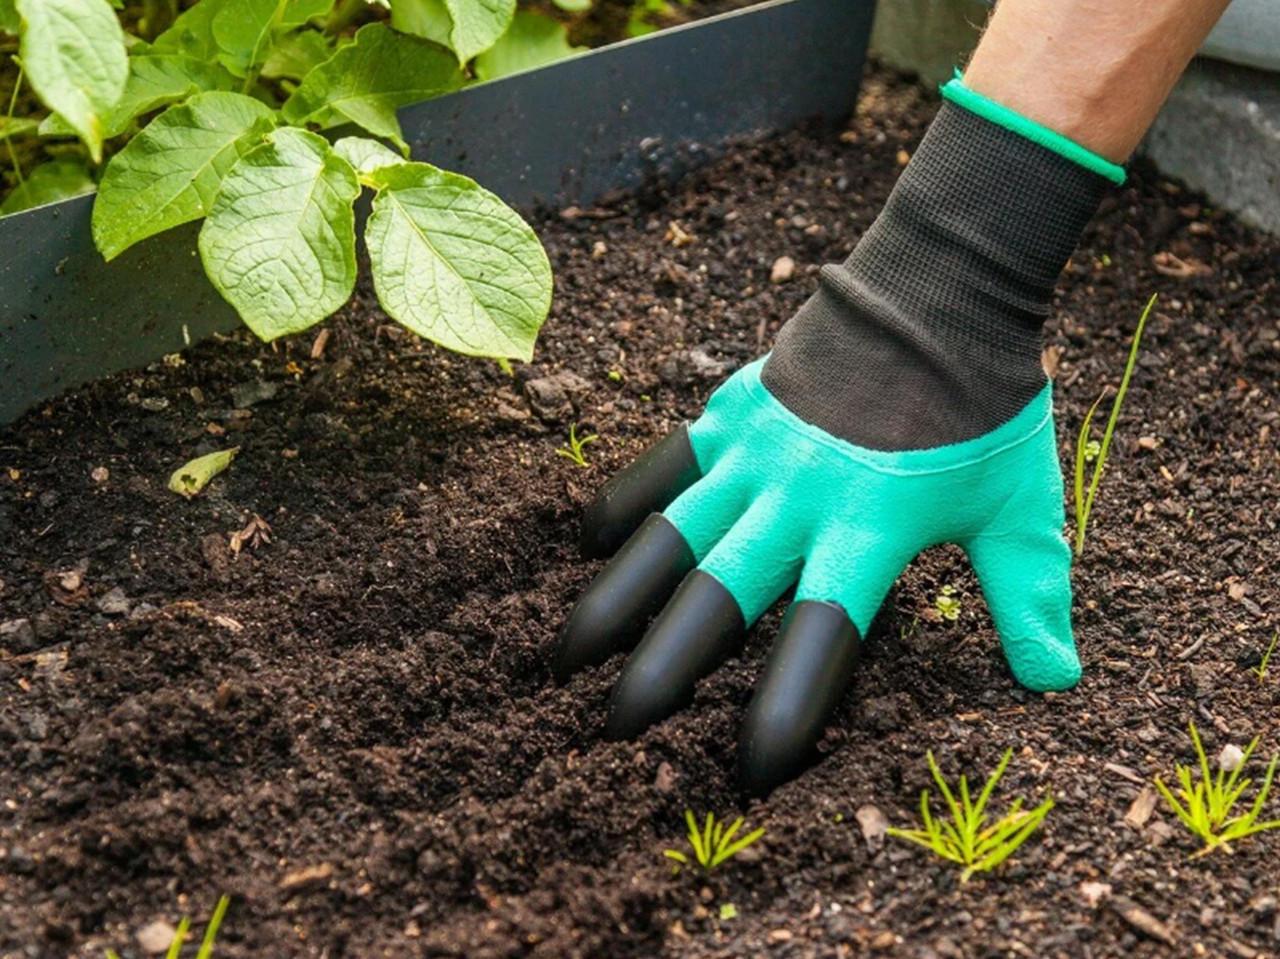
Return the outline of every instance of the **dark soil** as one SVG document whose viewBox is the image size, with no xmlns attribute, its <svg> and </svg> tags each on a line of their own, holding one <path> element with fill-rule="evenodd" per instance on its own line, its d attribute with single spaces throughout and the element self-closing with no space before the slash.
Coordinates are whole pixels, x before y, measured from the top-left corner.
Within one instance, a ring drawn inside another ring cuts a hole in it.
<svg viewBox="0 0 1280 959">
<path fill-rule="evenodd" d="M 1137 828 L 1122 821 L 1145 783 L 1191 757 L 1184 727 L 1195 719 L 1211 751 L 1261 735 L 1260 756 L 1280 752 L 1280 661 L 1262 683 L 1250 671 L 1277 625 L 1280 468 L 1280 241 L 1257 234 L 1141 166 L 1098 216 L 1065 274 L 1053 325 L 1061 447 L 1067 462 L 1084 409 L 1118 374 L 1142 302 L 1160 292 L 1076 581 L 1076 628 L 1087 675 L 1070 694 L 1031 696 L 1012 683 L 971 573 L 953 548 L 924 554 L 902 578 L 816 767 L 765 801 L 743 806 L 731 781 L 737 727 L 778 618 L 769 615 L 740 656 L 702 684 L 694 706 L 632 743 L 605 743 L 599 734 L 617 661 L 557 688 L 547 668 L 559 626 L 597 567 L 575 558 L 575 521 L 600 482 L 702 404 L 721 375 L 756 356 L 810 291 L 818 264 L 843 256 L 871 221 L 934 107 L 916 89 L 873 76 L 859 116 L 843 134 L 796 133 L 744 148 L 671 189 L 544 218 L 540 228 L 557 273 L 557 298 L 535 362 L 508 379 L 495 365 L 444 354 L 387 322 L 366 290 L 331 323 L 321 359 L 308 335 L 266 347 L 241 334 L 65 396 L 0 433 L 0 735 L 0 957 L 139 955 L 138 929 L 191 912 L 199 929 L 220 892 L 233 895 L 218 957 L 696 957 L 1273 955 L 1280 950 L 1280 831 L 1192 862 L 1193 843 L 1163 807 Z M 1016 755 L 997 798 L 1057 796 L 1045 829 L 996 874 L 960 885 L 956 871 L 911 846 L 865 840 L 855 812 L 872 803 L 895 825 L 913 823 L 930 747 L 949 774 L 986 772 L 1009 746 Z M 745 815 L 767 838 L 711 877 L 672 874 L 662 848 L 681 844 L 683 809 Z M 169 473 L 191 456 L 234 445 L 242 450 L 230 470 L 189 503 L 165 489 Z M 556 455 L 572 422 L 600 436 L 584 470 Z M 257 515 L 271 530 L 233 555 L 229 537 Z M 958 589 L 959 621 L 942 622 L 934 602 L 943 584 Z M 800 264 L 791 283 L 771 285 L 769 269 L 784 254 Z"/>
</svg>

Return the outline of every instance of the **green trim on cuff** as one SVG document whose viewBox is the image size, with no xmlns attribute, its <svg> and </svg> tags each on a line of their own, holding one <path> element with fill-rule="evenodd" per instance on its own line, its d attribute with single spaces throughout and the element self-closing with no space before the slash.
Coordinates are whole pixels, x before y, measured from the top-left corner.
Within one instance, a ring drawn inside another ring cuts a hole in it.
<svg viewBox="0 0 1280 959">
<path fill-rule="evenodd" d="M 959 74 L 940 88 L 944 98 L 995 124 L 1011 131 L 1101 176 L 1117 185 L 1123 184 L 1127 178 L 1123 166 L 1110 161 L 1066 137 L 965 86 Z"/>
</svg>

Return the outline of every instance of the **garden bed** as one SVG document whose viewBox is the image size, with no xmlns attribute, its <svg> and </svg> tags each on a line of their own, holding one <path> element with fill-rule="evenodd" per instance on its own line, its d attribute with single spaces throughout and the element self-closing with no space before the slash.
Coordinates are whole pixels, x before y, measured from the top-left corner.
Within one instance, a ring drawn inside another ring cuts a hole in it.
<svg viewBox="0 0 1280 959">
<path fill-rule="evenodd" d="M 556 301 L 535 361 L 508 378 L 495 365 L 442 353 L 386 321 L 366 288 L 322 333 L 265 346 L 241 334 L 204 343 L 169 361 L 74 391 L 0 431 L 0 622 L 26 620 L 0 637 L 0 956 L 139 955 L 134 933 L 154 920 L 206 914 L 221 891 L 234 897 L 216 955 L 544 957 L 979 955 L 1083 956 L 1260 955 L 1280 946 L 1276 832 L 1203 860 L 1165 809 L 1136 829 L 1121 822 L 1143 784 L 1187 757 L 1186 721 L 1197 721 L 1212 750 L 1262 734 L 1261 754 L 1280 751 L 1280 668 L 1262 684 L 1251 672 L 1274 629 L 1279 577 L 1280 241 L 1250 231 L 1143 168 L 1105 205 L 1066 272 L 1049 341 L 1061 351 L 1056 393 L 1064 458 L 1086 407 L 1121 368 L 1127 337 L 1147 296 L 1159 292 L 1076 584 L 1076 627 L 1087 674 L 1077 691 L 1040 698 L 1012 683 L 972 576 L 955 549 L 933 550 L 914 563 L 891 597 L 817 768 L 743 811 L 767 838 L 712 877 L 673 876 L 661 849 L 681 843 L 683 808 L 733 812 L 736 730 L 778 619 L 771 613 L 739 657 L 702 684 L 693 707 L 629 744 L 600 739 L 615 662 L 557 688 L 548 672 L 557 630 L 596 567 L 575 557 L 576 519 L 600 482 L 699 406 L 722 375 L 758 354 L 811 290 L 817 265 L 843 255 L 874 217 L 934 108 L 915 88 L 872 76 L 858 117 L 843 135 L 797 133 L 742 147 L 674 187 L 546 215 L 539 229 L 556 271 Z M 1058 795 L 1044 829 L 997 875 L 959 886 L 955 872 L 911 847 L 865 841 L 854 812 L 873 803 L 896 825 L 912 822 L 930 746 L 949 772 L 988 770 L 1010 745 L 1016 753 L 1000 795 Z M 193 454 L 239 445 L 233 467 L 191 502 L 166 490 L 169 473 Z M 556 455 L 572 422 L 598 435 L 585 470 Z M 957 588 L 959 620 L 938 622 L 934 600 L 943 584 Z M 786 254 L 799 265 L 790 283 L 770 283 L 773 262 Z M 1108 883 L 1118 898 L 1087 903 L 1083 882 Z M 265 523 L 234 554 L 229 543 L 257 515 Z M 1164 925 L 1144 930 L 1126 898 Z"/>
</svg>

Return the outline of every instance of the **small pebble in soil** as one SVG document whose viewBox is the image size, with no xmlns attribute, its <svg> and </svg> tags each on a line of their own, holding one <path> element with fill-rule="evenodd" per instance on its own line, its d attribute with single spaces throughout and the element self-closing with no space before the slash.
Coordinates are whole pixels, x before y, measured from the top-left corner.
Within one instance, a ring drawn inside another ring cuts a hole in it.
<svg viewBox="0 0 1280 959">
<path fill-rule="evenodd" d="M 0 623 L 0 647 L 15 655 L 33 651 L 36 647 L 36 635 L 30 619 L 20 618 Z"/>
<path fill-rule="evenodd" d="M 663 382 L 670 386 L 688 386 L 700 381 L 708 382 L 721 380 L 731 369 L 730 364 L 716 360 L 702 349 L 691 349 L 678 352 L 667 358 L 659 368 L 658 375 Z"/>
<path fill-rule="evenodd" d="M 770 281 L 774 284 L 780 284 L 788 282 L 794 275 L 796 267 L 795 261 L 790 256 L 783 256 L 774 261 L 770 274 Z"/>
<path fill-rule="evenodd" d="M 176 929 L 168 923 L 162 920 L 156 920 L 138 930 L 135 936 L 139 946 L 145 954 L 156 955 L 165 953 L 170 947 L 176 934 Z"/>
<path fill-rule="evenodd" d="M 864 839 L 869 849 L 876 850 L 883 846 L 884 839 L 889 823 L 883 812 L 876 806 L 869 804 L 860 806 L 856 813 L 856 818 L 861 828 Z"/>
<path fill-rule="evenodd" d="M 115 587 L 97 599 L 96 604 L 99 611 L 107 615 L 118 616 L 128 614 L 131 605 L 123 589 L 119 587 Z"/>
<path fill-rule="evenodd" d="M 543 420 L 557 422 L 566 420 L 572 416 L 574 411 L 573 399 L 589 391 L 591 385 L 577 374 L 570 371 L 565 371 L 548 376 L 530 380 L 524 384 L 523 391 L 526 399 L 534 413 Z"/>
<path fill-rule="evenodd" d="M 269 401 L 274 398 L 279 391 L 280 387 L 278 383 L 260 380 L 256 380 L 234 386 L 231 391 L 232 405 L 238 409 L 248 408 L 258 403 Z"/>
</svg>

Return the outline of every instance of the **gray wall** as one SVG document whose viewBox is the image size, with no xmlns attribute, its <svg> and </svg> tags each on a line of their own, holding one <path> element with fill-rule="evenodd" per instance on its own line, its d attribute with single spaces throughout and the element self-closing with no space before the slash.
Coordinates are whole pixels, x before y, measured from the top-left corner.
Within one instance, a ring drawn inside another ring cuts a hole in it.
<svg viewBox="0 0 1280 959">
<path fill-rule="evenodd" d="M 1280 0 L 1235 0 L 1175 89 L 1141 148 L 1163 171 L 1206 193 L 1215 204 L 1230 210 L 1254 225 L 1280 234 Z M 940 82 L 950 77 L 953 66 L 964 61 L 976 43 L 989 6 L 981 0 L 880 0 L 872 40 L 872 53 L 892 66 L 917 72 L 925 81 Z"/>
</svg>

